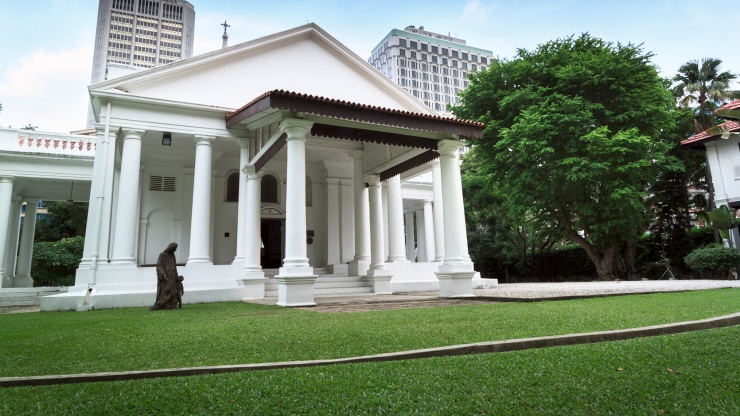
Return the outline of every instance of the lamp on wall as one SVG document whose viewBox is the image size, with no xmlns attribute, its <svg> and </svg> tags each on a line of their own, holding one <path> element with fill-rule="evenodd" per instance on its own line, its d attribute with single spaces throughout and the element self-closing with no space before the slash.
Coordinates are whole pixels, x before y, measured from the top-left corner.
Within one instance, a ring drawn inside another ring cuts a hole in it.
<svg viewBox="0 0 740 416">
<path fill-rule="evenodd" d="M 164 132 L 162 138 L 162 145 L 165 146 L 171 146 L 172 141 L 171 134 L 170 132 Z"/>
</svg>

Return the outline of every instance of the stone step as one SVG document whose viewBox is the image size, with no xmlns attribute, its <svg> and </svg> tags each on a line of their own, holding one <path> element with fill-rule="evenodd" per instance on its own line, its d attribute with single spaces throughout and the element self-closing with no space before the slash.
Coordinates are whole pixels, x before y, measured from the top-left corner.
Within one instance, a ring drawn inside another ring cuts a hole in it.
<svg viewBox="0 0 740 416">
<path fill-rule="evenodd" d="M 340 295 L 361 294 L 366 294 L 373 293 L 372 287 L 348 287 L 346 288 L 326 288 L 322 289 L 316 288 L 314 290 L 314 296 Z M 276 298 L 278 294 L 277 288 L 268 290 L 266 287 L 265 296 L 267 298 Z"/>
<path fill-rule="evenodd" d="M 67 287 L 40 287 L 38 288 L 14 288 L 0 289 L 0 307 L 7 306 L 34 306 L 40 304 L 40 297 L 67 292 Z"/>
</svg>

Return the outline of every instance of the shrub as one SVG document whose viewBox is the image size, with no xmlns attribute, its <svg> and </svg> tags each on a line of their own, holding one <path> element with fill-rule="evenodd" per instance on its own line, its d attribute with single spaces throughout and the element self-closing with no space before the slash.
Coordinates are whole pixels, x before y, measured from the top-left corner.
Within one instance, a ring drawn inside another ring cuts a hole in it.
<svg viewBox="0 0 740 416">
<path fill-rule="evenodd" d="M 39 242 L 34 244 L 34 249 L 32 263 L 32 274 L 35 286 L 68 286 L 74 283 L 75 271 L 81 261 L 84 245 L 84 237 L 76 237 L 64 238 L 55 242 Z"/>
<path fill-rule="evenodd" d="M 687 265 L 692 269 L 698 271 L 707 271 L 718 274 L 731 270 L 740 266 L 740 252 L 732 248 L 727 248 L 716 244 L 712 244 L 705 247 L 694 250 L 688 255 L 684 259 Z"/>
</svg>

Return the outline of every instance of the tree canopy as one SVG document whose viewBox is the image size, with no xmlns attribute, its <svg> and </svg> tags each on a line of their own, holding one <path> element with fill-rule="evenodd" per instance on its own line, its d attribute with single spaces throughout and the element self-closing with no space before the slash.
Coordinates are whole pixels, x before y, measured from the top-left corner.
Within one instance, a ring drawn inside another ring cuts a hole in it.
<svg viewBox="0 0 740 416">
<path fill-rule="evenodd" d="M 662 170 L 680 170 L 680 162 L 666 154 L 674 145 L 660 140 L 664 130 L 671 128 L 673 99 L 651 61 L 652 54 L 643 51 L 641 46 L 608 42 L 584 34 L 546 43 L 531 51 L 520 49 L 512 59 L 493 62 L 488 70 L 472 74 L 469 88 L 461 93 L 462 105 L 454 109 L 455 115 L 487 123 L 484 138 L 474 144 L 489 163 L 488 167 L 492 179 L 507 197 L 511 210 L 555 227 L 569 239 L 585 249 L 602 279 L 613 279 L 620 276 L 620 256 L 628 267 L 634 267 L 634 245 L 651 221 L 646 201 L 650 184 Z"/>
<path fill-rule="evenodd" d="M 721 71 L 720 67 L 722 63 L 721 59 L 711 58 L 706 58 L 701 60 L 694 60 L 687 62 L 680 67 L 677 74 L 672 78 L 675 83 L 672 89 L 674 96 L 678 99 L 681 106 L 688 107 L 694 104 L 698 105 L 697 112 L 697 122 L 695 132 L 698 133 L 712 126 L 712 112 L 722 103 L 733 98 L 740 98 L 740 92 L 730 90 L 730 83 L 737 77 L 728 71 Z"/>
</svg>

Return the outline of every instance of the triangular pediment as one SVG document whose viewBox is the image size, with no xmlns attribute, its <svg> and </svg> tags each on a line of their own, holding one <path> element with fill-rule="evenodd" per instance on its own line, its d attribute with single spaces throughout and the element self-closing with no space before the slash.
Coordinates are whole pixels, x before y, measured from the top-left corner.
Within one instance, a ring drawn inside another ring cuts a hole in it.
<svg viewBox="0 0 740 416">
<path fill-rule="evenodd" d="M 160 100 L 223 108 L 238 108 L 267 91 L 279 89 L 386 108 L 429 114 L 434 113 L 315 24 L 309 24 L 181 61 L 91 86 L 90 90 L 94 100 L 101 96 L 122 94 L 129 98 L 140 97 L 146 100 Z"/>
</svg>

